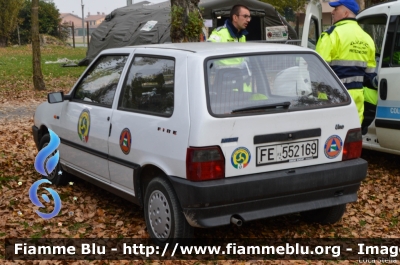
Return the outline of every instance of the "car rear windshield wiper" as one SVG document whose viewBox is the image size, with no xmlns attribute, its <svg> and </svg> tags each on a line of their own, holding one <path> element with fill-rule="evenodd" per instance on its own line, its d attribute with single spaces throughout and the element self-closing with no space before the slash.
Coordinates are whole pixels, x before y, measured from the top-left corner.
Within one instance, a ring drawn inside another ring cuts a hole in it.
<svg viewBox="0 0 400 265">
<path fill-rule="evenodd" d="M 291 102 L 281 102 L 279 103 L 269 104 L 254 106 L 248 107 L 232 110 L 232 112 L 230 113 L 242 112 L 256 110 L 268 109 L 287 108 L 291 105 Z"/>
</svg>

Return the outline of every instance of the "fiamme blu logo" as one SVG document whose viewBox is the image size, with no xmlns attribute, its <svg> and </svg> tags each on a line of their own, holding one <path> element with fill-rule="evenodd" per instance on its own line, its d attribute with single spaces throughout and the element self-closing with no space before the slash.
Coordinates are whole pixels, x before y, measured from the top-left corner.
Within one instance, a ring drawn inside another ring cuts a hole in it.
<svg viewBox="0 0 400 265">
<path fill-rule="evenodd" d="M 47 146 L 46 146 L 40 150 L 36 157 L 34 165 L 37 172 L 38 172 L 44 176 L 49 176 L 55 169 L 59 161 L 59 152 L 57 149 L 60 143 L 60 139 L 56 133 L 49 129 L 50 140 Z M 44 219 L 51 219 L 59 213 L 61 209 L 61 200 L 57 192 L 50 188 L 44 188 L 50 193 L 53 198 L 54 202 L 54 210 L 50 213 L 44 213 L 37 210 L 36 211 L 37 214 Z M 31 187 L 29 191 L 29 197 L 33 204 L 41 208 L 45 207 L 40 201 L 37 194 L 38 189 L 41 184 L 46 183 L 52 184 L 49 180 L 43 179 L 35 182 Z M 50 199 L 46 194 L 42 194 L 41 196 L 46 203 L 50 203 Z"/>
</svg>

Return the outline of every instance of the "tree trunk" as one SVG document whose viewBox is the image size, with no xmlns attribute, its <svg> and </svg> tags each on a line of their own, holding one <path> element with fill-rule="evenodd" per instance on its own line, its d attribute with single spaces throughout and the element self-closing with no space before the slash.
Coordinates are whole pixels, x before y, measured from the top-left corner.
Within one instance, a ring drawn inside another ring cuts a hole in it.
<svg viewBox="0 0 400 265">
<path fill-rule="evenodd" d="M 203 21 L 198 4 L 200 0 L 171 0 L 171 25 L 170 34 L 172 42 L 198 42 L 202 33 Z M 173 12 L 175 6 L 181 8 L 183 8 L 182 13 L 177 12 Z"/>
<path fill-rule="evenodd" d="M 9 38 L 4 37 L 0 37 L 0 47 L 7 47 L 8 39 Z"/>
<path fill-rule="evenodd" d="M 37 90 L 44 90 L 46 89 L 45 84 L 43 78 L 41 67 L 41 55 L 40 46 L 39 31 L 38 10 L 39 4 L 39 0 L 32 0 L 32 12 L 31 16 L 32 26 L 31 31 L 32 29 L 32 52 L 33 74 L 33 79 L 34 89 Z"/>
</svg>

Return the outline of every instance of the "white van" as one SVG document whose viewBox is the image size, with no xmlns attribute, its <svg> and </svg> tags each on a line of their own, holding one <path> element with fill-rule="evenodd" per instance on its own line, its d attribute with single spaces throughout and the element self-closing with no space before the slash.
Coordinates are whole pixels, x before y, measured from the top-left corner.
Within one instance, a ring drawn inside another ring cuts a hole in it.
<svg viewBox="0 0 400 265">
<path fill-rule="evenodd" d="M 370 149 L 400 155 L 400 22 L 400 1 L 392 1 L 394 2 L 383 3 L 363 10 L 357 17 L 359 23 L 371 36 L 375 42 L 377 62 L 377 73 L 379 78 L 378 99 L 378 103 L 374 122 L 369 126 L 367 134 L 363 136 L 363 148 Z"/>
<path fill-rule="evenodd" d="M 378 103 L 374 120 L 368 128 L 367 134 L 363 135 L 363 148 L 400 155 L 400 139 L 399 135 L 400 129 L 400 27 L 400 1 L 393 1 L 386 3 L 382 3 L 368 8 L 360 12 L 356 17 L 359 24 L 373 39 L 375 43 L 377 64 L 376 71 L 379 80 L 378 87 Z M 303 34 L 302 39 L 301 46 L 315 49 L 315 44 L 321 32 L 321 18 L 322 16 L 319 3 L 312 3 L 311 0 L 307 8 L 304 31 L 310 34 Z"/>
</svg>

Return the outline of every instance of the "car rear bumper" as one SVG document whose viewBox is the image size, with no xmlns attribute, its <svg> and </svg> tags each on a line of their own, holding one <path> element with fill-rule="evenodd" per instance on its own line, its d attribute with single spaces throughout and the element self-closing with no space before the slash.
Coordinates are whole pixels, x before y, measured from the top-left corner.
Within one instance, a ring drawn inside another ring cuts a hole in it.
<svg viewBox="0 0 400 265">
<path fill-rule="evenodd" d="M 363 158 L 309 167 L 242 176 L 202 182 L 192 182 L 181 178 L 169 177 L 178 197 L 187 220 L 194 227 L 213 227 L 229 224 L 232 216 L 239 217 L 246 221 L 321 208 L 357 201 L 357 194 L 361 181 L 366 177 L 367 169 L 367 163 Z"/>
</svg>

